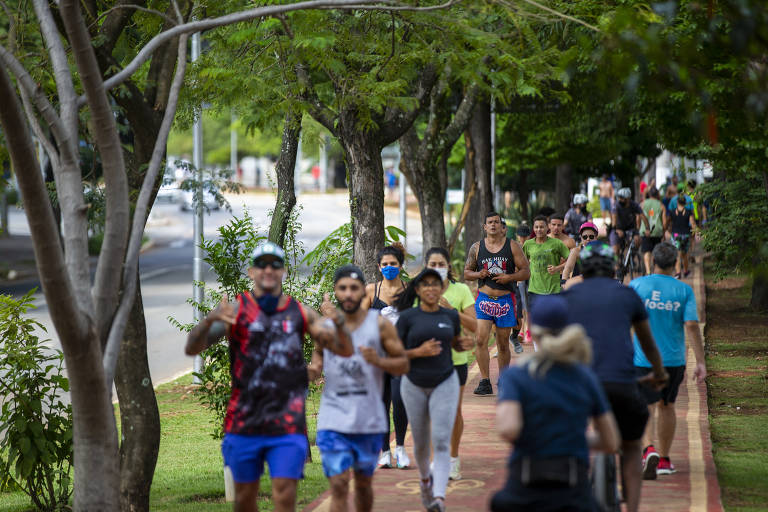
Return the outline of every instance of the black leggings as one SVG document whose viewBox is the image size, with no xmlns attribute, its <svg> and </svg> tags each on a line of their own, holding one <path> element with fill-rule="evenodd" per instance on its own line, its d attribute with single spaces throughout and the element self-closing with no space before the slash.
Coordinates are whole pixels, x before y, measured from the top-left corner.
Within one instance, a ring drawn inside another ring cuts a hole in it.
<svg viewBox="0 0 768 512">
<path fill-rule="evenodd" d="M 406 432 L 408 424 L 408 420 L 404 405 L 400 393 L 400 387 L 401 377 L 395 377 L 385 372 L 384 377 L 384 391 L 383 398 L 387 419 L 387 431 L 383 438 L 382 451 L 390 451 L 390 428 L 389 417 L 390 405 L 392 405 L 392 415 L 395 428 L 396 442 L 396 446 L 403 446 L 405 441 Z"/>
</svg>

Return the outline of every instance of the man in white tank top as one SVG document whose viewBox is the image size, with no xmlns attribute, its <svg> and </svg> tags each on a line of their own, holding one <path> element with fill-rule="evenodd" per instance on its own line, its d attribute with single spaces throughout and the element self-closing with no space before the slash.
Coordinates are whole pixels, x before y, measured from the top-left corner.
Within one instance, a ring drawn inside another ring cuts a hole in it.
<svg viewBox="0 0 768 512">
<path fill-rule="evenodd" d="M 310 380 L 316 379 L 325 369 L 325 384 L 318 414 L 316 443 L 321 452 L 324 473 L 329 479 L 331 490 L 331 511 L 346 511 L 351 469 L 354 473 L 356 493 L 355 501 L 358 512 L 366 512 L 372 510 L 373 500 L 372 480 L 382 442 L 382 434 L 386 432 L 388 419 L 382 400 L 384 371 L 395 376 L 405 374 L 409 369 L 409 363 L 403 346 L 392 323 L 381 316 L 377 310 L 367 310 L 360 307 L 365 295 L 365 283 L 362 271 L 354 265 L 346 265 L 337 269 L 334 278 L 334 292 L 341 309 L 340 313 L 326 300 L 323 306 L 324 314 L 346 325 L 354 346 L 354 354 L 349 357 L 340 357 L 329 351 L 315 351 L 308 370 Z"/>
</svg>

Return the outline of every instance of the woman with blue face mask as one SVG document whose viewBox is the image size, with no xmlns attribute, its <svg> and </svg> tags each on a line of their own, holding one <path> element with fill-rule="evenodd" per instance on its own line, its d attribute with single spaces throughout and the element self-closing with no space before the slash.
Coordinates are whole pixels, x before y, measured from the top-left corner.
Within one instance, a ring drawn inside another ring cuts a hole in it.
<svg viewBox="0 0 768 512">
<path fill-rule="evenodd" d="M 363 301 L 364 307 L 381 310 L 383 315 L 394 324 L 397 320 L 397 312 L 391 307 L 398 295 L 405 290 L 406 286 L 401 277 L 401 273 L 405 256 L 405 251 L 402 244 L 396 242 L 383 248 L 378 255 L 378 262 L 382 280 L 366 286 L 366 296 Z M 388 418 L 391 404 L 396 436 L 396 449 L 393 457 L 390 450 L 390 434 L 389 430 L 384 436 L 382 454 L 379 460 L 379 466 L 383 468 L 390 468 L 395 467 L 404 469 L 410 466 L 410 460 L 404 448 L 404 443 L 408 422 L 404 406 L 400 397 L 399 388 L 400 379 L 385 373 L 383 399 Z"/>
</svg>

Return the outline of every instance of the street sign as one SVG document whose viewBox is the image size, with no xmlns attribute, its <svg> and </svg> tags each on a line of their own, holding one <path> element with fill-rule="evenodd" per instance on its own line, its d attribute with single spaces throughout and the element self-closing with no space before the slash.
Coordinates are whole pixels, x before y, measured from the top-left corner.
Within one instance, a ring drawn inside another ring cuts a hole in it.
<svg viewBox="0 0 768 512">
<path fill-rule="evenodd" d="M 452 205 L 455 204 L 464 204 L 464 191 L 460 189 L 447 189 L 446 194 L 446 204 Z"/>
</svg>

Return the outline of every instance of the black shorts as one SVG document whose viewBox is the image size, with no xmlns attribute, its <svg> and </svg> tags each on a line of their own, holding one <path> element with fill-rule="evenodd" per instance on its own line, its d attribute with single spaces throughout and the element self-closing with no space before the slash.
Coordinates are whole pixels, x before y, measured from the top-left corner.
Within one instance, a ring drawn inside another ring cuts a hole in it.
<svg viewBox="0 0 768 512">
<path fill-rule="evenodd" d="M 685 372 L 685 366 L 678 366 L 674 367 L 664 367 L 669 376 L 669 382 L 666 387 L 658 391 L 646 385 L 641 385 L 640 388 L 641 393 L 649 405 L 657 402 L 662 399 L 665 405 L 675 402 L 680 386 L 683 381 Z M 636 367 L 636 372 L 638 377 L 644 376 L 651 372 L 652 368 Z"/>
<path fill-rule="evenodd" d="M 453 366 L 458 376 L 460 386 L 464 386 L 466 384 L 468 376 L 468 364 L 463 364 Z"/>
<path fill-rule="evenodd" d="M 634 441 L 640 439 L 644 432 L 649 416 L 647 405 L 639 389 L 639 385 L 635 383 L 619 383 L 603 382 L 602 384 L 619 428 L 622 440 L 627 441 Z"/>
<path fill-rule="evenodd" d="M 655 247 L 657 245 L 662 242 L 662 237 L 647 237 L 643 236 L 641 239 L 641 253 L 651 252 Z"/>
</svg>

